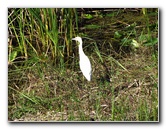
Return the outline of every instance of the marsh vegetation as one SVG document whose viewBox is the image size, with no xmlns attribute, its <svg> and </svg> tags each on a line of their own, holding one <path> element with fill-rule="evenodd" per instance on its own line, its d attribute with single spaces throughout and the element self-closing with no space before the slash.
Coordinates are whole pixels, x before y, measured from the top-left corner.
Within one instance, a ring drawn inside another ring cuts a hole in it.
<svg viewBox="0 0 166 129">
<path fill-rule="evenodd" d="M 71 9 L 64 8 L 54 9 L 44 9 L 24 8 L 20 9 L 16 8 L 9 8 L 8 11 L 8 117 L 9 121 L 159 121 L 159 107 L 158 63 L 158 49 L 159 45 L 158 40 L 158 9 L 114 9 Z M 70 39 L 76 36 L 83 37 L 83 47 L 84 51 L 91 61 L 92 67 L 92 81 L 88 82 L 83 76 L 79 68 L 78 45 Z"/>
</svg>

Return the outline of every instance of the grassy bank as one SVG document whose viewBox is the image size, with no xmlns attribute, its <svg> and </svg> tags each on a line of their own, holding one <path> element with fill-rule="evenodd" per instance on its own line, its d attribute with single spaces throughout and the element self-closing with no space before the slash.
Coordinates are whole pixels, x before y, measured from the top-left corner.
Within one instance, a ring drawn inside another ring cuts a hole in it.
<svg viewBox="0 0 166 129">
<path fill-rule="evenodd" d="M 79 9 L 8 9 L 8 28 L 9 32 L 8 45 L 8 117 L 10 121 L 158 121 L 158 100 L 159 102 L 158 93 L 159 88 L 158 85 L 158 9 L 110 9 L 110 12 L 95 11 L 95 13 L 87 13 L 88 9 L 81 13 Z M 88 82 L 83 76 L 79 68 L 78 45 L 70 40 L 77 35 L 83 37 L 83 43 L 84 51 L 91 61 L 92 67 L 92 81 Z"/>
</svg>

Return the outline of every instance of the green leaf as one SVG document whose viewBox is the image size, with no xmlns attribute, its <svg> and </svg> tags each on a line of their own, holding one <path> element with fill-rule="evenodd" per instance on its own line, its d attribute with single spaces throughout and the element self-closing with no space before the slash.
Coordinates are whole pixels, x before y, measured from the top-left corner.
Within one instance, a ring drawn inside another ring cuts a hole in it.
<svg viewBox="0 0 166 129">
<path fill-rule="evenodd" d="M 90 25 L 86 25 L 85 28 L 90 29 L 97 29 L 101 27 L 102 26 L 92 24 Z"/>
<path fill-rule="evenodd" d="M 147 46 L 152 46 L 158 43 L 158 38 L 152 38 L 152 39 L 148 41 L 148 42 L 143 45 Z"/>
<path fill-rule="evenodd" d="M 94 17 L 90 14 L 84 14 L 84 18 L 88 19 L 92 19 Z"/>
<path fill-rule="evenodd" d="M 121 37 L 122 36 L 117 30 L 114 34 L 114 38 L 118 38 L 117 39 Z"/>
<path fill-rule="evenodd" d="M 13 51 L 13 52 L 9 54 L 9 62 L 13 62 L 16 58 L 17 54 L 17 51 Z"/>
<path fill-rule="evenodd" d="M 140 46 L 140 45 L 137 41 L 133 39 L 131 43 L 134 48 L 139 48 Z"/>
</svg>

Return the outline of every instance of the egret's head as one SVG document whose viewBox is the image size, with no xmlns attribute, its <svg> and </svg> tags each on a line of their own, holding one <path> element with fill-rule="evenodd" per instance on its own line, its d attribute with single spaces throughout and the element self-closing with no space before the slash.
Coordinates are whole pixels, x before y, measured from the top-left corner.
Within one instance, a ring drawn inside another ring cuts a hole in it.
<svg viewBox="0 0 166 129">
<path fill-rule="evenodd" d="M 79 45 L 81 43 L 82 45 L 82 41 L 81 37 L 74 37 L 76 38 L 72 38 L 72 40 L 75 40 L 79 42 Z"/>
</svg>

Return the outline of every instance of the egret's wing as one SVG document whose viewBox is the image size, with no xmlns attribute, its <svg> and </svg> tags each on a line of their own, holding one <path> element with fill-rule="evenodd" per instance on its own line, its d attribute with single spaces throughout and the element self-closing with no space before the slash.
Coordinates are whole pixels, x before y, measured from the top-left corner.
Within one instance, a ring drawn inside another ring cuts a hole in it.
<svg viewBox="0 0 166 129">
<path fill-rule="evenodd" d="M 89 82 L 91 79 L 91 65 L 90 61 L 87 56 L 85 56 L 81 58 L 80 61 L 80 68 L 83 74 Z"/>
</svg>

